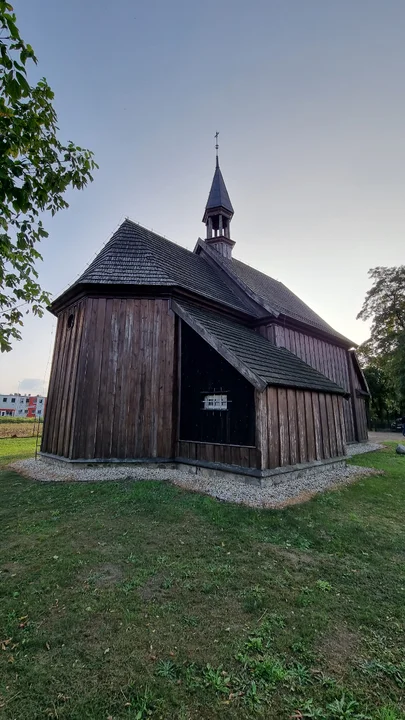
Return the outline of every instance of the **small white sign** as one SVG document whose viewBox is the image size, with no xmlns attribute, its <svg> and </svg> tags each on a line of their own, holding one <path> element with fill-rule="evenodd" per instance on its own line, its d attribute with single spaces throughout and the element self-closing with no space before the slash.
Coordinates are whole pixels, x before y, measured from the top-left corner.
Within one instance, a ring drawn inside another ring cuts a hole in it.
<svg viewBox="0 0 405 720">
<path fill-rule="evenodd" d="M 206 395 L 204 398 L 204 410 L 227 410 L 227 395 L 219 394 L 212 395 Z"/>
</svg>

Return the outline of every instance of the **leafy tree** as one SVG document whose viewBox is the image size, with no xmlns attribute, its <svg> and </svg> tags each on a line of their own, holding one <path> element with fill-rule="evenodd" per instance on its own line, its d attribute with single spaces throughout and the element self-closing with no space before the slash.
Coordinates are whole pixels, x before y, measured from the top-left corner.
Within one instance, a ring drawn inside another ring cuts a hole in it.
<svg viewBox="0 0 405 720">
<path fill-rule="evenodd" d="M 367 293 L 361 310 L 356 319 L 372 320 L 371 331 L 371 337 L 368 343 L 373 354 L 388 353 L 395 351 L 398 347 L 401 337 L 405 332 L 405 265 L 397 267 L 377 267 L 369 270 L 369 276 L 373 281 L 373 285 Z"/>
<path fill-rule="evenodd" d="M 405 266 L 397 267 L 377 267 L 370 270 L 369 275 L 374 283 L 366 294 L 362 309 L 356 318 L 366 320 L 371 319 L 371 337 L 358 349 L 373 398 L 371 408 L 377 418 L 382 421 L 388 414 L 392 415 L 404 414 L 405 404 Z"/>
<path fill-rule="evenodd" d="M 397 393 L 388 369 L 384 367 L 384 363 L 379 364 L 371 362 L 364 368 L 364 372 L 370 391 L 371 396 L 370 407 L 370 419 L 372 425 L 387 425 L 391 419 L 399 414 Z"/>
<path fill-rule="evenodd" d="M 81 189 L 93 179 L 91 173 L 97 166 L 91 151 L 80 148 L 70 141 L 64 145 L 58 137 L 57 117 L 52 104 L 54 94 L 44 78 L 33 87 L 28 83 L 26 66 L 29 62 L 38 63 L 32 47 L 24 42 L 20 36 L 12 6 L 7 2 L 0 0 L 0 347 L 1 351 L 10 351 L 12 339 L 21 339 L 19 327 L 23 325 L 23 311 L 42 316 L 45 306 L 49 301 L 49 294 L 40 287 L 35 262 L 42 259 L 37 247 L 42 238 L 48 235 L 40 218 L 48 210 L 53 216 L 58 210 L 68 207 L 64 194 L 69 187 Z"/>
</svg>

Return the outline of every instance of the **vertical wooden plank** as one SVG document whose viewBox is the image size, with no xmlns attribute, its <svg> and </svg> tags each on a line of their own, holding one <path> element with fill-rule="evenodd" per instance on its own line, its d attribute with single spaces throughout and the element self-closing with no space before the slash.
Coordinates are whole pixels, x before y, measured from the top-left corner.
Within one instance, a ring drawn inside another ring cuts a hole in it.
<svg viewBox="0 0 405 720">
<path fill-rule="evenodd" d="M 290 329 L 290 346 L 289 348 L 292 353 L 297 354 L 296 349 L 296 333 L 295 331 Z"/>
<path fill-rule="evenodd" d="M 111 444 L 110 457 L 119 459 L 120 449 L 120 414 L 122 399 L 122 389 L 125 381 L 124 376 L 125 367 L 124 348 L 125 339 L 126 299 L 119 299 L 116 305 L 116 312 L 113 311 L 112 320 L 113 324 L 112 328 L 113 332 L 112 337 L 113 342 L 112 349 L 112 357 L 114 380 L 114 392 L 112 400 L 112 414 L 110 420 L 110 432 Z"/>
<path fill-rule="evenodd" d="M 304 391 L 305 414 L 306 432 L 307 448 L 308 462 L 313 462 L 316 457 L 315 446 L 314 423 L 314 419 L 312 402 L 311 391 Z"/>
<path fill-rule="evenodd" d="M 98 353 L 96 332 L 97 328 L 97 322 L 98 298 L 89 298 L 88 307 L 87 321 L 89 325 L 86 348 L 86 361 L 83 375 L 82 392 L 82 404 L 80 424 L 81 429 L 85 428 L 85 432 L 82 431 L 79 443 L 80 449 L 79 458 L 92 459 L 93 455 L 94 447 L 93 443 L 94 439 L 93 435 L 95 424 L 95 420 L 98 407 L 93 404 L 96 398 L 95 385 L 97 385 L 97 379 L 94 372 L 96 357 Z"/>
<path fill-rule="evenodd" d="M 92 305 L 91 298 L 86 298 L 83 302 L 83 316 L 82 320 L 83 324 L 81 336 L 81 344 L 78 361 L 76 385 L 74 389 L 73 410 L 69 457 L 73 459 L 78 459 L 84 456 L 85 440 L 85 433 L 81 430 L 85 427 L 86 411 L 86 372 L 88 360 L 88 354 L 91 332 L 91 323 Z"/>
<path fill-rule="evenodd" d="M 307 430 L 306 432 L 305 409 L 305 403 L 304 394 L 302 390 L 297 390 L 296 394 L 297 404 L 297 414 L 298 432 L 299 454 L 299 462 L 304 463 L 308 462 L 308 455 L 306 438 Z"/>
<path fill-rule="evenodd" d="M 344 406 L 346 402 L 344 398 L 342 397 L 338 397 L 338 402 L 340 422 L 341 430 L 343 445 L 343 454 L 346 454 L 346 442 L 345 425 L 344 410 Z"/>
<path fill-rule="evenodd" d="M 341 380 L 340 379 L 339 358 L 339 349 L 338 347 L 334 345 L 333 348 L 333 360 L 334 374 L 334 378 L 335 382 L 341 386 L 342 386 Z"/>
<path fill-rule="evenodd" d="M 180 424 L 180 394 L 178 388 L 181 380 L 180 369 L 181 358 L 180 356 L 181 348 L 179 344 L 181 340 L 176 331 L 176 343 L 171 344 L 171 326 L 175 327 L 175 322 L 179 322 L 170 308 L 167 300 L 156 300 L 160 306 L 161 321 L 159 347 L 159 370 L 157 382 L 158 395 L 157 442 L 157 452 L 159 457 L 173 457 L 173 440 L 177 432 L 177 424 L 174 428 L 174 418 Z M 175 369 L 175 358 L 177 365 Z"/>
<path fill-rule="evenodd" d="M 323 436 L 321 424 L 321 420 L 319 398 L 319 394 L 313 391 L 312 396 L 312 404 L 314 424 L 314 431 L 315 453 L 316 460 L 320 460 L 324 458 L 323 443 Z"/>
<path fill-rule="evenodd" d="M 309 337 L 306 335 L 304 335 L 305 349 L 305 362 L 310 365 L 311 364 L 310 357 L 310 350 Z"/>
<path fill-rule="evenodd" d="M 280 448 L 280 465 L 285 466 L 290 464 L 290 453 L 288 429 L 288 419 L 287 396 L 287 391 L 283 388 L 278 388 L 278 412 L 279 426 Z"/>
<path fill-rule="evenodd" d="M 353 423 L 353 416 L 351 402 L 351 397 L 344 399 L 344 408 L 345 430 L 345 434 L 346 442 L 349 443 L 355 441 L 355 437 Z"/>
<path fill-rule="evenodd" d="M 110 361 L 111 321 L 113 305 L 113 300 L 108 298 L 105 302 L 104 319 L 104 325 L 102 333 L 100 353 L 101 353 L 100 386 L 98 404 L 98 414 L 95 433 L 95 445 L 94 454 L 97 459 L 105 459 L 109 457 L 109 446 L 106 448 L 106 439 L 108 435 L 112 412 L 111 403 L 111 398 L 109 390 L 109 384 L 111 381 L 109 359 Z"/>
<path fill-rule="evenodd" d="M 273 325 L 269 325 L 267 328 L 267 338 L 272 344 L 276 344 L 275 335 L 275 326 Z"/>
<path fill-rule="evenodd" d="M 125 428 L 124 457 L 130 459 L 134 458 L 136 426 L 136 399 L 135 395 L 136 383 L 136 376 L 139 371 L 136 363 L 137 351 L 137 342 L 139 327 L 139 299 L 135 298 L 130 301 L 128 308 L 128 317 L 127 340 L 128 346 L 127 371 L 125 397 L 125 402 L 127 414 Z"/>
<path fill-rule="evenodd" d="M 90 321 L 92 326 L 90 330 L 89 343 L 92 347 L 89 349 L 87 366 L 86 367 L 86 404 L 85 415 L 86 441 L 84 445 L 84 457 L 88 459 L 94 459 L 95 457 L 97 419 L 100 415 L 100 378 L 102 366 L 102 356 L 103 340 L 105 325 L 105 318 L 106 302 L 105 298 L 93 298 L 92 309 Z"/>
<path fill-rule="evenodd" d="M 328 352 L 328 368 L 329 378 L 333 380 L 335 376 L 334 374 L 333 361 L 333 357 L 332 353 L 333 349 L 333 345 L 327 344 Z"/>
<path fill-rule="evenodd" d="M 174 355 L 173 390 L 172 422 L 173 424 L 172 433 L 174 443 L 180 436 L 181 408 L 181 375 L 182 361 L 181 350 L 182 344 L 181 340 L 182 324 L 182 320 L 177 316 L 174 317 L 175 331 Z M 162 308 L 163 319 L 161 341 L 160 345 L 159 368 L 160 372 L 158 377 L 159 391 L 161 394 L 163 386 L 163 376 L 164 368 L 162 352 L 163 336 L 166 331 L 165 312 L 165 307 Z M 159 412 L 158 423 L 158 450 L 160 456 L 161 441 L 163 430 L 161 419 L 163 414 Z"/>
<path fill-rule="evenodd" d="M 353 367 L 352 358 L 349 352 L 347 354 L 348 371 L 350 387 L 350 403 L 352 414 L 353 426 L 353 430 L 354 440 L 358 442 L 360 436 L 358 419 L 356 410 L 354 381 L 353 375 L 354 375 Z"/>
<path fill-rule="evenodd" d="M 249 448 L 245 447 L 241 447 L 240 458 L 242 467 L 249 467 Z M 256 465 L 252 466 L 256 468 Z"/>
<path fill-rule="evenodd" d="M 299 333 L 300 349 L 300 356 L 305 362 L 306 356 L 305 337 L 303 333 Z"/>
<path fill-rule="evenodd" d="M 319 345 L 319 340 L 316 338 L 312 338 L 313 354 L 313 366 L 315 369 L 320 370 Z"/>
<path fill-rule="evenodd" d="M 51 452 L 57 455 L 58 447 L 58 440 L 60 431 L 61 419 L 61 401 L 64 384 L 64 379 L 65 357 L 67 337 L 67 327 L 68 311 L 64 311 L 61 315 L 61 338 L 59 352 L 58 368 L 55 380 L 54 396 L 53 419 L 50 442 L 52 448 Z"/>
<path fill-rule="evenodd" d="M 228 445 L 223 445 L 224 463 L 227 464 L 232 464 L 232 456 L 231 447 Z"/>
<path fill-rule="evenodd" d="M 332 398 L 330 394 L 326 394 L 325 398 L 326 404 L 327 415 L 329 430 L 330 443 L 331 457 L 335 457 L 338 455 L 337 448 L 337 443 L 335 422 L 334 418 L 333 405 Z"/>
<path fill-rule="evenodd" d="M 55 337 L 50 377 L 46 410 L 41 445 L 42 452 L 53 453 L 51 439 L 53 425 L 55 421 L 55 413 L 54 409 L 55 405 L 55 390 L 57 381 L 60 358 L 60 350 L 62 334 L 62 323 L 63 325 L 62 315 L 59 315 L 58 318 L 55 333 Z"/>
<path fill-rule="evenodd" d="M 263 469 L 268 467 L 268 444 L 267 440 L 268 436 L 267 421 L 267 402 L 266 389 L 262 392 L 255 390 L 256 429 L 256 445 L 260 453 L 261 463 L 261 468 Z"/>
<path fill-rule="evenodd" d="M 207 443 L 205 446 L 206 450 L 205 451 L 205 459 L 209 462 L 214 462 L 215 460 L 215 452 L 214 445 L 211 443 Z"/>
<path fill-rule="evenodd" d="M 287 401 L 288 423 L 288 429 L 290 449 L 290 464 L 293 465 L 297 464 L 299 460 L 298 427 L 297 426 L 297 406 L 295 389 L 287 389 Z"/>
<path fill-rule="evenodd" d="M 332 398 L 334 421 L 336 432 L 337 455 L 341 457 L 344 453 L 344 447 L 340 417 L 339 409 L 338 396 L 334 395 Z"/>
<path fill-rule="evenodd" d="M 241 448 L 232 445 L 231 450 L 231 461 L 233 465 L 242 466 L 242 455 Z"/>
<path fill-rule="evenodd" d="M 189 459 L 189 443 L 185 442 L 186 441 L 183 441 L 179 442 L 179 456 L 185 459 Z"/>
<path fill-rule="evenodd" d="M 64 456 L 64 450 L 66 438 L 67 424 L 68 421 L 66 409 L 69 393 L 70 395 L 70 379 L 74 346 L 74 342 L 75 330 L 74 325 L 69 328 L 68 321 L 69 316 L 74 314 L 74 307 L 70 307 L 65 321 L 66 325 L 66 338 L 64 354 L 64 363 L 60 396 L 60 414 L 58 440 L 57 439 L 56 454 L 59 456 Z"/>
<path fill-rule="evenodd" d="M 222 446 L 220 445 L 214 445 L 214 455 L 215 461 L 216 463 L 220 463 L 223 462 L 222 450 Z"/>
<path fill-rule="evenodd" d="M 324 458 L 326 459 L 331 457 L 330 437 L 330 433 L 328 421 L 328 417 L 326 405 L 325 395 L 322 393 L 319 394 L 320 411 L 322 432 L 323 438 L 323 442 Z"/>
<path fill-rule="evenodd" d="M 121 334 L 120 352 L 122 355 L 120 366 L 120 398 L 119 407 L 117 407 L 115 421 L 118 426 L 118 435 L 116 443 L 117 451 L 117 457 L 121 459 L 126 459 L 127 436 L 129 421 L 131 412 L 129 395 L 130 389 L 130 380 L 129 373 L 131 364 L 133 333 L 134 305 L 134 299 L 128 298 L 123 301 L 122 310 L 120 318 Z"/>
<path fill-rule="evenodd" d="M 278 395 L 276 387 L 268 387 L 266 392 L 267 396 L 268 426 L 268 437 L 269 459 L 269 468 L 273 469 L 281 466 L 280 455 L 280 438 L 278 416 Z"/>
<path fill-rule="evenodd" d="M 147 392 L 146 383 L 146 367 L 145 360 L 146 344 L 148 340 L 148 321 L 147 310 L 148 312 L 147 300 L 141 298 L 140 303 L 140 312 L 139 337 L 137 357 L 138 375 L 137 395 L 138 401 L 138 410 L 136 436 L 135 453 L 135 458 L 140 458 L 145 457 L 144 452 L 144 431 L 145 393 Z"/>
<path fill-rule="evenodd" d="M 276 329 L 277 345 L 279 347 L 285 347 L 284 328 L 278 325 L 277 325 L 275 329 Z"/>
<path fill-rule="evenodd" d="M 146 307 L 145 341 L 144 352 L 145 378 L 144 411 L 144 415 L 142 428 L 143 446 L 143 452 L 142 457 L 149 458 L 151 453 L 151 432 L 152 410 L 152 399 L 151 395 L 152 391 L 151 383 L 152 369 L 153 328 L 153 314 L 155 301 L 149 299 L 145 301 Z"/>
<path fill-rule="evenodd" d="M 149 457 L 157 458 L 158 454 L 158 442 L 157 433 L 158 419 L 161 414 L 161 404 L 162 400 L 158 380 L 159 373 L 160 349 L 161 334 L 162 330 L 161 325 L 161 300 L 152 300 L 151 317 L 152 319 L 151 358 L 150 394 L 151 402 L 150 439 Z M 167 432 L 171 429 L 169 425 Z"/>
<path fill-rule="evenodd" d="M 174 399 L 173 394 L 173 390 L 175 367 L 175 315 L 169 308 L 169 304 L 167 300 L 161 301 L 164 305 L 165 319 L 165 331 L 162 335 L 167 338 L 165 353 L 162 359 L 164 373 L 167 380 L 165 387 L 165 415 L 167 424 L 165 430 L 166 446 L 163 448 L 164 452 L 164 457 L 172 457 L 173 453 L 173 431 L 171 426 L 173 415 L 173 405 Z"/>
<path fill-rule="evenodd" d="M 75 308 L 75 318 L 73 330 L 75 330 L 73 341 L 74 349 L 72 359 L 70 376 L 68 379 L 68 399 L 66 407 L 66 418 L 65 441 L 63 451 L 63 455 L 68 458 L 70 457 L 70 452 L 72 436 L 74 411 L 77 394 L 77 375 L 83 323 L 83 303 L 79 303 Z"/>
</svg>

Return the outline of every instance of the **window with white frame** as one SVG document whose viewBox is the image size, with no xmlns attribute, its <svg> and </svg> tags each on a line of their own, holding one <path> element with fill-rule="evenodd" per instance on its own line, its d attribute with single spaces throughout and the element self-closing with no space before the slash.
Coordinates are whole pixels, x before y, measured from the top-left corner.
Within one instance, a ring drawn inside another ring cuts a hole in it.
<svg viewBox="0 0 405 720">
<path fill-rule="evenodd" d="M 226 394 L 212 394 L 205 396 L 203 401 L 204 405 L 204 410 L 228 410 L 228 402 Z"/>
</svg>

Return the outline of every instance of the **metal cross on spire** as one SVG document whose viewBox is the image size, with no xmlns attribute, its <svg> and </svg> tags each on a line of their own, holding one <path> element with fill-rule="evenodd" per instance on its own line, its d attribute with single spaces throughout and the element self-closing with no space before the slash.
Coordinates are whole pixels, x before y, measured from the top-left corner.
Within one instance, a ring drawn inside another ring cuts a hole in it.
<svg viewBox="0 0 405 720">
<path fill-rule="evenodd" d="M 218 167 L 218 151 L 219 147 L 218 140 L 219 132 L 218 130 L 215 134 L 216 144 L 215 146 L 216 150 L 216 163 Z"/>
</svg>

